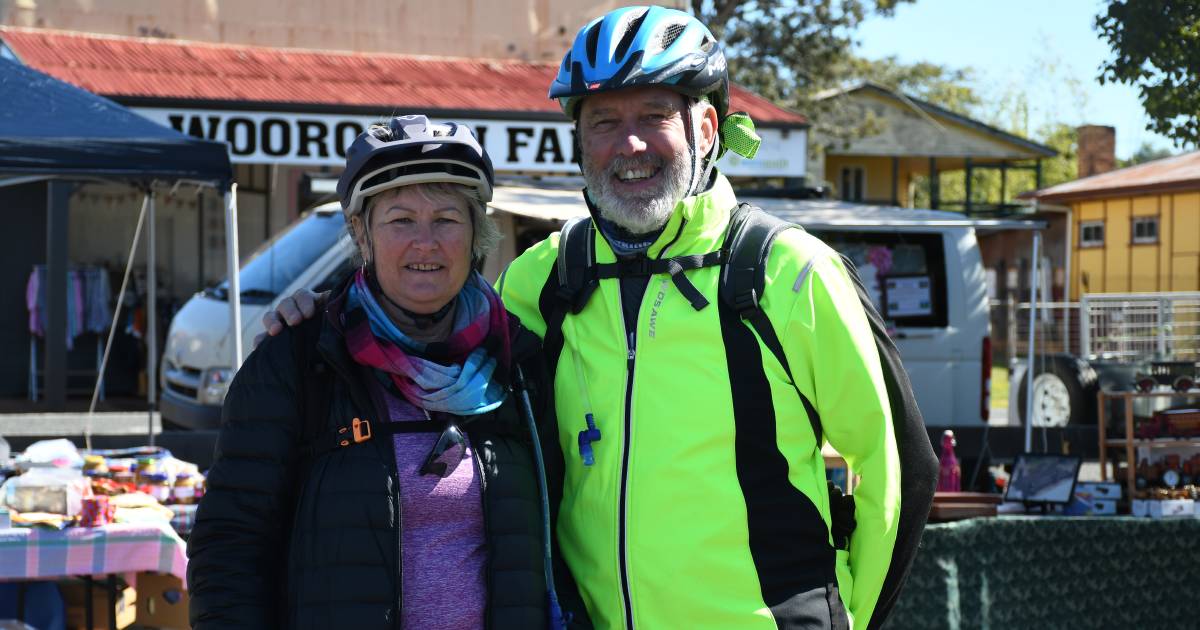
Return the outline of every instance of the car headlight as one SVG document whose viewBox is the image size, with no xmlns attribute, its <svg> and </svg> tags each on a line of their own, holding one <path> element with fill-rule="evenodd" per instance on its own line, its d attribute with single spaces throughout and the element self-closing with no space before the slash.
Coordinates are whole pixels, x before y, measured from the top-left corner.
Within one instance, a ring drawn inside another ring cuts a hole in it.
<svg viewBox="0 0 1200 630">
<path fill-rule="evenodd" d="M 203 372 L 198 399 L 203 404 L 209 404 L 218 405 L 222 404 L 234 375 L 235 371 L 230 368 L 211 368 Z"/>
</svg>

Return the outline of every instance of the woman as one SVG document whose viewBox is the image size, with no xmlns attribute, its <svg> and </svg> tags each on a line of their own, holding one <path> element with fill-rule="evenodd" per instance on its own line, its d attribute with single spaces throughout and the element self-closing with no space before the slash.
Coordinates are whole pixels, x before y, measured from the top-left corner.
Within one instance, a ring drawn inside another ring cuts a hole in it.
<svg viewBox="0 0 1200 630">
<path fill-rule="evenodd" d="M 189 544 L 190 615 L 193 628 L 534 628 L 561 621 L 549 575 L 548 510 L 532 414 L 519 387 L 519 364 L 537 372 L 537 340 L 507 316 L 496 294 L 474 268 L 500 236 L 483 212 L 494 185 L 491 161 L 466 126 L 432 124 L 423 116 L 405 116 L 363 133 L 351 147 L 337 191 L 364 265 L 338 288 L 320 316 L 263 343 L 241 367 L 226 397 L 215 459 Z"/>
</svg>

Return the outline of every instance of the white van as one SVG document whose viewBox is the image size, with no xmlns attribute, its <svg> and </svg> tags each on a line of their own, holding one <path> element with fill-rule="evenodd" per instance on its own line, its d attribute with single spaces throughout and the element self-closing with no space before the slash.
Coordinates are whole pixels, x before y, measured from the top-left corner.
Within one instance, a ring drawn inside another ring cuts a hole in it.
<svg viewBox="0 0 1200 630">
<path fill-rule="evenodd" d="M 228 280 L 194 295 L 173 318 L 166 341 L 160 370 L 161 398 L 160 408 L 164 422 L 194 429 L 216 428 L 219 424 L 221 404 L 233 375 L 231 341 L 229 334 Z M 261 319 L 278 301 L 302 288 L 324 288 L 350 269 L 354 252 L 339 203 L 322 205 L 307 212 L 271 239 L 263 243 L 241 268 L 240 275 L 243 361 L 252 350 L 254 338 L 263 330 Z"/>
<path fill-rule="evenodd" d="M 974 229 L 958 213 L 878 207 L 824 200 L 748 199 L 743 200 L 803 226 L 849 257 L 858 268 L 882 315 L 894 327 L 893 334 L 909 373 L 926 423 L 933 426 L 978 425 L 988 414 L 991 364 L 986 282 Z M 194 296 L 173 319 L 163 357 L 161 410 L 165 421 L 192 428 L 215 428 L 219 423 L 220 405 L 231 377 L 225 283 Z M 353 250 L 337 203 L 316 208 L 258 250 L 241 270 L 243 349 L 249 355 L 254 337 L 262 331 L 261 317 L 281 299 L 301 288 L 321 288 L 349 269 Z M 524 199 L 526 206 L 544 203 L 566 208 L 559 192 L 542 194 L 546 199 Z M 581 198 L 572 208 L 584 212 Z"/>
<path fill-rule="evenodd" d="M 799 224 L 853 261 L 888 326 L 910 377 L 925 424 L 932 426 L 980 425 L 987 421 L 989 410 L 991 359 L 990 329 L 986 277 L 972 222 L 960 213 L 875 206 L 826 200 L 747 199 L 741 200 L 759 206 L 776 216 Z"/>
</svg>

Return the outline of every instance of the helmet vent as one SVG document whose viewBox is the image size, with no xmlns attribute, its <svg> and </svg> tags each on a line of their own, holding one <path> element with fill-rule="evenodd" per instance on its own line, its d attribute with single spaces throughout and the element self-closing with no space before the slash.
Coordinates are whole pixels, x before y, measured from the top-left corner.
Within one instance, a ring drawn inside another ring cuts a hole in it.
<svg viewBox="0 0 1200 630">
<path fill-rule="evenodd" d="M 588 33 L 586 41 L 586 52 L 589 66 L 595 66 L 596 62 L 599 37 L 602 24 L 601 22 L 597 22 Z"/>
<path fill-rule="evenodd" d="M 673 44 L 682 32 L 686 29 L 686 24 L 677 24 L 669 25 L 663 32 L 661 40 L 661 47 L 665 50 Z"/>
<path fill-rule="evenodd" d="M 625 29 L 617 46 L 614 52 L 614 59 L 618 60 L 623 59 L 633 42 L 645 19 L 649 11 L 643 11 L 640 15 L 626 23 Z"/>
</svg>

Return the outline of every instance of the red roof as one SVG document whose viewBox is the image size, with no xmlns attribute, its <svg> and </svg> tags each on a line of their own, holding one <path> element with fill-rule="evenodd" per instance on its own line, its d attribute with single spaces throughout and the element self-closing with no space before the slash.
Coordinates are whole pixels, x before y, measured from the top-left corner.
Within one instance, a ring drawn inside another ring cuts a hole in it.
<svg viewBox="0 0 1200 630">
<path fill-rule="evenodd" d="M 1156 194 L 1184 190 L 1200 190 L 1200 151 L 1161 159 L 1068 182 L 1020 196 L 1047 202 L 1061 202 L 1106 197 Z"/>
<path fill-rule="evenodd" d="M 0 38 L 26 65 L 113 100 L 145 104 L 144 99 L 190 101 L 270 104 L 276 108 L 282 105 L 501 113 L 526 112 L 558 117 L 558 105 L 545 96 L 558 64 L 500 60 L 276 48 L 116 36 L 41 29 L 0 27 Z M 748 112 L 756 122 L 766 125 L 800 126 L 809 124 L 804 116 L 780 107 L 735 85 L 732 89 L 733 109 Z"/>
</svg>

